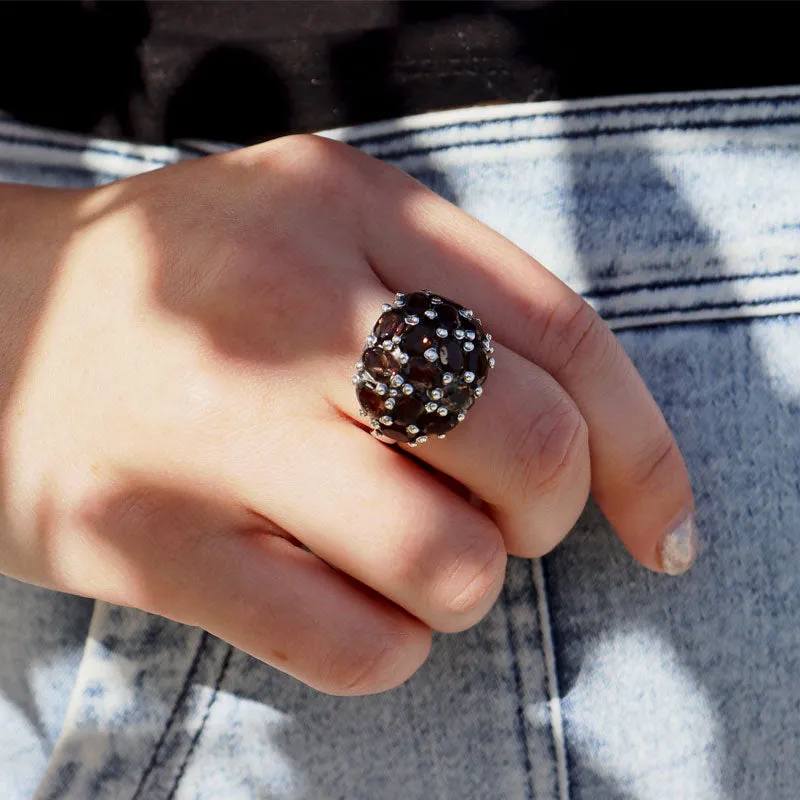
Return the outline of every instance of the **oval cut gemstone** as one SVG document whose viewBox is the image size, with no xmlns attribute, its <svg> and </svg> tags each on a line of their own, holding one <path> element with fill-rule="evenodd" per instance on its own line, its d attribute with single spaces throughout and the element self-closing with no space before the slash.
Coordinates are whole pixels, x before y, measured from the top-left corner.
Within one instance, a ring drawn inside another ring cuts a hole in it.
<svg viewBox="0 0 800 800">
<path fill-rule="evenodd" d="M 383 413 L 382 409 L 382 405 L 385 399 L 384 397 L 378 394 L 367 384 L 362 384 L 357 389 L 357 398 L 360 405 L 371 417 L 378 417 Z"/>
<path fill-rule="evenodd" d="M 407 315 L 414 315 L 421 316 L 431 305 L 429 297 L 421 292 L 414 292 L 406 297 L 406 301 L 402 311 Z"/>
<path fill-rule="evenodd" d="M 489 368 L 488 357 L 484 351 L 482 346 L 478 346 L 473 350 L 466 354 L 464 369 L 473 372 L 476 376 L 474 385 L 479 385 L 483 384 L 487 377 Z"/>
<path fill-rule="evenodd" d="M 422 400 L 417 396 L 413 394 L 403 396 L 397 399 L 395 406 L 390 414 L 398 425 L 405 426 L 413 424 L 418 424 L 418 419 L 424 412 Z"/>
<path fill-rule="evenodd" d="M 399 366 L 393 357 L 384 349 L 377 347 L 372 347 L 364 351 L 362 359 L 365 370 L 379 382 L 385 382 L 390 378 L 391 374 L 399 369 Z"/>
<path fill-rule="evenodd" d="M 452 384 L 445 388 L 443 397 L 440 403 L 456 414 L 460 411 L 466 411 L 474 404 L 474 397 L 467 385 L 461 384 Z"/>
<path fill-rule="evenodd" d="M 447 302 L 436 306 L 437 316 L 436 320 L 439 327 L 443 327 L 449 331 L 459 327 L 460 317 L 455 307 Z"/>
<path fill-rule="evenodd" d="M 437 414 L 426 415 L 418 425 L 423 433 L 427 435 L 436 435 L 446 433 L 454 428 L 458 423 L 456 414 L 451 413 L 444 417 Z"/>
<path fill-rule="evenodd" d="M 411 438 L 402 427 L 395 426 L 387 427 L 382 426 L 378 431 L 384 436 L 398 442 L 405 443 L 411 440 Z"/>
<path fill-rule="evenodd" d="M 436 364 L 428 361 L 423 357 L 419 356 L 410 359 L 405 366 L 405 375 L 408 381 L 416 387 L 429 388 L 442 385 L 442 371 Z"/>
<path fill-rule="evenodd" d="M 443 368 L 450 372 L 457 373 L 463 369 L 464 361 L 464 353 L 459 343 L 455 341 L 446 341 L 439 344 L 439 357 Z"/>
<path fill-rule="evenodd" d="M 440 340 L 436 333 L 436 325 L 425 323 L 421 323 L 410 328 L 406 333 L 401 344 L 402 349 L 410 356 L 422 356 L 424 352 L 433 347 L 435 348 Z"/>
<path fill-rule="evenodd" d="M 377 322 L 372 333 L 379 339 L 391 338 L 395 335 L 400 335 L 404 327 L 404 315 L 399 311 L 392 310 L 383 313 Z"/>
</svg>

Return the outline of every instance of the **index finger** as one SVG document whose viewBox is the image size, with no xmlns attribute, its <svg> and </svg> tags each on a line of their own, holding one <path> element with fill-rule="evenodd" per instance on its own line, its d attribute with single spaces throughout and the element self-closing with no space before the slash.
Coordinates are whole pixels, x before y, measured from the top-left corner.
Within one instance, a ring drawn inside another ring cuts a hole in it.
<svg viewBox="0 0 800 800">
<path fill-rule="evenodd" d="M 593 495 L 631 555 L 650 569 L 678 574 L 688 569 L 697 554 L 697 531 L 689 476 L 681 452 L 660 409 L 621 344 L 598 314 L 579 296 L 522 249 L 398 169 L 364 156 L 365 194 L 359 218 L 363 249 L 374 270 L 390 290 L 404 291 L 429 288 L 472 308 L 497 340 L 550 373 L 573 398 L 588 425 Z"/>
</svg>

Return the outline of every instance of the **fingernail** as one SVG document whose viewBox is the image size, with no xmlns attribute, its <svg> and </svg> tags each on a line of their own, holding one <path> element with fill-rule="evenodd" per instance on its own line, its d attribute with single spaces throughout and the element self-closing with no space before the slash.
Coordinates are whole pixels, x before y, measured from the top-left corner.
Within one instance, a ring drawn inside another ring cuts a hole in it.
<svg viewBox="0 0 800 800">
<path fill-rule="evenodd" d="M 673 524 L 664 534 L 659 542 L 658 551 L 662 568 L 668 575 L 680 575 L 690 568 L 697 556 L 699 540 L 695 514 L 693 509 L 690 507 L 685 509 L 676 519 Z"/>
</svg>

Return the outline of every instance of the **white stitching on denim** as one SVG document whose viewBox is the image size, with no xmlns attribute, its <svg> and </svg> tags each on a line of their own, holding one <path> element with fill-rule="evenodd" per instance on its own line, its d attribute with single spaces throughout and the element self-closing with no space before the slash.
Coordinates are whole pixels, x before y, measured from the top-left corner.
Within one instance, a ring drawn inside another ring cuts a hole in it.
<svg viewBox="0 0 800 800">
<path fill-rule="evenodd" d="M 545 582 L 541 559 L 532 559 L 531 564 L 532 580 L 537 592 L 537 609 L 539 618 L 546 675 L 553 742 L 556 760 L 558 800 L 569 800 L 569 789 L 566 747 L 555 663 L 555 656 Z"/>
</svg>

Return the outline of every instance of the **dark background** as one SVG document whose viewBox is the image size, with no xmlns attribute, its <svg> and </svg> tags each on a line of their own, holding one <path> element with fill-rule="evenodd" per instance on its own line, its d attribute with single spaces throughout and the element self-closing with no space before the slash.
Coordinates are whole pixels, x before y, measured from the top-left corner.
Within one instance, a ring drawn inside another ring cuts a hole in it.
<svg viewBox="0 0 800 800">
<path fill-rule="evenodd" d="M 795 3 L 509 2 L 404 2 L 390 1 L 250 2 L 108 1 L 94 2 L 0 2 L 0 108 L 21 120 L 56 128 L 149 142 L 164 142 L 189 137 L 247 143 L 282 135 L 466 105 L 679 90 L 729 88 L 800 83 Z"/>
</svg>

